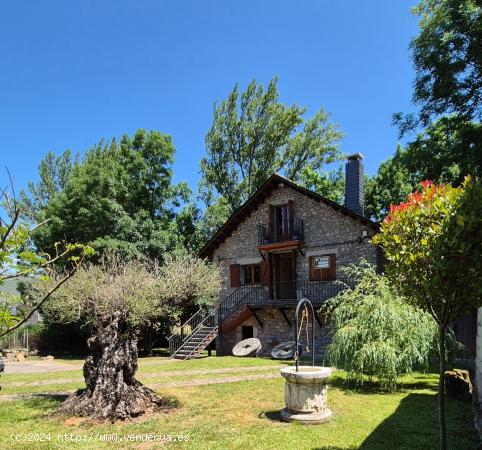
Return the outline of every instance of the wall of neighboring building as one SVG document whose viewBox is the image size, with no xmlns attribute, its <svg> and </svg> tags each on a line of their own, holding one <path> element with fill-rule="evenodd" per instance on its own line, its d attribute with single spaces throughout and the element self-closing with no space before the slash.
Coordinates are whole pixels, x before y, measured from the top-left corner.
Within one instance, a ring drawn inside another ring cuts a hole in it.
<svg viewBox="0 0 482 450">
<path fill-rule="evenodd" d="M 229 265 L 234 264 L 252 264 L 261 262 L 262 258 L 257 249 L 258 241 L 257 228 L 258 224 L 267 224 L 269 220 L 269 204 L 280 205 L 292 200 L 293 204 L 294 217 L 302 219 L 304 223 L 305 246 L 304 250 L 305 256 L 298 252 L 296 260 L 297 279 L 308 279 L 309 273 L 309 256 L 328 254 L 332 253 L 336 254 L 337 277 L 341 276 L 340 268 L 350 263 L 357 263 L 362 256 L 373 264 L 377 264 L 377 249 L 365 239 L 361 244 L 357 241 L 365 229 L 370 235 L 374 233 L 370 227 L 348 216 L 321 202 L 316 201 L 289 187 L 284 186 L 277 189 L 254 211 L 237 228 L 213 253 L 213 262 L 220 266 L 223 280 L 222 284 L 221 299 L 231 294 Z"/>
<path fill-rule="evenodd" d="M 476 407 L 476 416 L 475 425 L 482 439 L 482 308 L 478 308 L 477 323 L 476 349 L 475 368 L 475 382 L 476 398 L 474 399 L 474 403 Z"/>
<path fill-rule="evenodd" d="M 253 326 L 253 336 L 259 339 L 262 345 L 261 356 L 270 356 L 272 348 L 281 343 L 289 341 L 295 341 L 295 309 L 291 308 L 284 311 L 291 325 L 288 325 L 280 310 L 274 309 L 257 310 L 256 314 L 263 326 L 260 325 L 254 316 L 250 317 L 234 330 L 224 333 L 219 334 L 217 340 L 217 355 L 230 355 L 234 346 L 242 340 L 242 326 Z M 321 328 L 317 322 L 315 322 L 315 354 L 317 358 L 323 357 L 326 346 L 329 342 L 328 327 L 325 326 Z M 306 338 L 305 328 L 303 328 L 300 337 L 300 341 L 303 345 L 303 352 L 305 352 Z M 308 329 L 309 331 L 309 344 L 311 347 L 311 322 Z"/>
</svg>

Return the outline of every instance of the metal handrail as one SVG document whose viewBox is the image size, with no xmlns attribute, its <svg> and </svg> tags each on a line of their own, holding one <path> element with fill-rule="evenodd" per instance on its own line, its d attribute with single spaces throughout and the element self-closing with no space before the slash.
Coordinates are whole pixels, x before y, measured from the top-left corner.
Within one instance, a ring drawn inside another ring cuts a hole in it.
<svg viewBox="0 0 482 450">
<path fill-rule="evenodd" d="M 302 297 L 306 297 L 315 303 L 321 303 L 335 296 L 354 284 L 351 280 L 344 278 L 335 280 L 329 281 L 314 281 L 305 279 L 281 282 L 274 283 L 274 291 L 276 298 L 280 300 L 285 299 L 299 299 Z M 283 293 L 284 297 L 279 294 Z"/>
<path fill-rule="evenodd" d="M 171 353 L 171 357 L 175 355 L 181 348 L 184 344 L 186 344 L 194 337 L 198 330 L 199 330 L 208 325 L 205 323 L 208 319 L 213 318 L 214 320 L 212 324 L 208 326 L 214 329 L 218 328 L 215 322 L 215 314 L 217 310 L 217 308 L 212 309 L 209 313 L 188 336 L 180 342 L 180 345 L 172 352 Z M 190 352 L 190 354 L 192 353 L 194 352 Z"/>
<path fill-rule="evenodd" d="M 251 305 L 265 303 L 267 299 L 267 294 L 264 288 L 259 285 L 244 285 L 237 289 L 220 303 L 217 308 L 219 312 L 218 317 L 218 324 L 221 325 L 223 321 L 229 317 L 231 313 L 238 309 L 242 305 L 249 304 Z"/>
<path fill-rule="evenodd" d="M 193 321 L 193 320 L 196 316 L 202 312 L 206 312 L 204 308 L 200 308 L 199 310 L 195 312 L 192 316 L 183 323 L 182 323 L 180 328 L 182 329 L 185 326 L 189 324 L 189 322 Z M 175 336 L 183 333 L 180 333 L 175 332 L 167 339 L 168 341 L 170 340 Z"/>
</svg>

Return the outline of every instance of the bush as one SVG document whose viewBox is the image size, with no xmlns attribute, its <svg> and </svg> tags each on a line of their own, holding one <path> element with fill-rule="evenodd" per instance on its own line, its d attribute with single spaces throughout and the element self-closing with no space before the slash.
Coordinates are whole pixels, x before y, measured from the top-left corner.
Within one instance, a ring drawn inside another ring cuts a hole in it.
<svg viewBox="0 0 482 450">
<path fill-rule="evenodd" d="M 327 350 L 327 357 L 330 364 L 344 368 L 347 372 L 347 382 L 353 381 L 360 386 L 367 377 L 371 379 L 376 376 L 383 389 L 395 391 L 398 377 L 402 374 L 409 373 L 415 368 L 427 367 L 428 357 L 436 338 L 436 325 L 429 315 L 405 302 L 393 291 L 384 275 L 377 275 L 374 267 L 362 259 L 359 265 L 350 265 L 342 269 L 345 275 L 354 281 L 355 287 L 349 287 L 325 304 L 323 308 L 332 327 L 332 341 Z"/>
</svg>

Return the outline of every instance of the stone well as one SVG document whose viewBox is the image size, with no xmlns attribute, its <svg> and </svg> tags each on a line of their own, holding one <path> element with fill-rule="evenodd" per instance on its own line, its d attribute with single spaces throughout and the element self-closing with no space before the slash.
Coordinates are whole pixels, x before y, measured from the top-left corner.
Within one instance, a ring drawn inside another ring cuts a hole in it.
<svg viewBox="0 0 482 450">
<path fill-rule="evenodd" d="M 326 367 L 310 366 L 299 366 L 297 371 L 295 366 L 281 368 L 281 374 L 285 379 L 285 402 L 286 406 L 281 412 L 281 416 L 282 420 L 290 422 L 298 422 L 304 424 L 318 424 L 327 422 L 331 419 L 332 413 L 326 406 L 327 396 L 327 386 L 326 382 L 331 374 L 331 369 Z"/>
</svg>

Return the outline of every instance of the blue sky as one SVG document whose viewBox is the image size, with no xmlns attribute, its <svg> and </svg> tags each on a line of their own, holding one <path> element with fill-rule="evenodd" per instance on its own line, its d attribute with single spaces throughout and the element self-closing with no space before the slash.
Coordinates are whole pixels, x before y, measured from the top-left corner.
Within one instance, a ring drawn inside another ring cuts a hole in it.
<svg viewBox="0 0 482 450">
<path fill-rule="evenodd" d="M 102 139 L 132 133 L 138 128 L 154 129 L 172 135 L 176 149 L 175 181 L 187 180 L 194 189 L 199 179 L 199 161 L 204 152 L 204 137 L 211 123 L 213 102 L 225 98 L 237 80 L 243 89 L 253 77 L 263 83 L 278 75 L 281 101 L 306 106 L 310 116 L 322 105 L 346 134 L 341 148 L 345 153 L 362 152 L 365 156 L 366 172 L 373 174 L 381 162 L 392 154 L 398 141 L 397 130 L 391 124 L 391 113 L 411 110 L 411 85 L 414 75 L 408 48 L 410 38 L 417 34 L 417 21 L 409 11 L 416 1 L 360 0 L 237 1 L 85 0 L 75 2 L 31 0 L 1 3 L 0 15 L 0 163 L 12 171 L 17 188 L 25 187 L 27 180 L 36 179 L 39 160 L 49 149 L 59 153 L 66 148 L 81 152 Z"/>
</svg>

